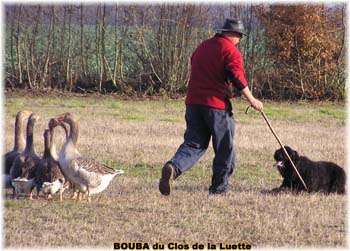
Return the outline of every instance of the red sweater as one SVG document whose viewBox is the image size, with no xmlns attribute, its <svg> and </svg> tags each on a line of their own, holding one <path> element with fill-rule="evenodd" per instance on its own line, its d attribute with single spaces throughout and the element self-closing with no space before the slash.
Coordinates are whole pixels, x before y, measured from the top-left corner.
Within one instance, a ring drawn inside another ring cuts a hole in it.
<svg viewBox="0 0 350 251">
<path fill-rule="evenodd" d="M 235 46 L 229 38 L 221 34 L 216 34 L 215 36 L 202 42 L 193 53 L 191 59 L 191 73 L 187 91 L 186 104 L 197 104 L 204 105 L 219 109 L 225 109 L 225 98 L 233 98 L 225 93 L 228 87 L 232 87 L 232 83 L 239 91 L 243 89 L 247 86 L 247 82 L 245 78 L 242 57 L 240 51 Z"/>
</svg>

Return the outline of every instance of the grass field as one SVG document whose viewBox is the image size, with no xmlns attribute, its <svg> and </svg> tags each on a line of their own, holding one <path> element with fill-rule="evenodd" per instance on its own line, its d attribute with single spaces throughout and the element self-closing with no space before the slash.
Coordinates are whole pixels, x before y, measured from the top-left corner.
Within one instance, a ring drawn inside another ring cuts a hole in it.
<svg viewBox="0 0 350 251">
<path fill-rule="evenodd" d="M 244 114 L 247 103 L 239 99 L 233 102 L 236 124 L 235 146 L 237 157 L 237 165 L 231 180 L 231 191 L 225 196 L 208 196 L 208 189 L 210 184 L 213 153 L 211 147 L 197 165 L 176 180 L 174 192 L 168 197 L 160 196 L 158 188 L 161 166 L 171 157 L 182 142 L 185 125 L 183 100 L 165 100 L 131 101 L 108 97 L 70 97 L 61 96 L 26 97 L 7 93 L 4 99 L 4 151 L 12 149 L 14 116 L 18 110 L 25 109 L 38 113 L 41 117 L 36 127 L 34 140 L 38 154 L 43 152 L 43 131 L 52 116 L 68 111 L 77 114 L 81 131 L 77 147 L 82 154 L 93 157 L 116 168 L 125 170 L 125 174 L 115 178 L 104 192 L 92 197 L 92 203 L 71 201 L 69 192 L 64 195 L 65 201 L 46 201 L 43 197 L 32 201 L 26 199 L 14 200 L 9 198 L 10 190 L 6 191 L 6 198 L 4 202 L 4 246 L 9 247 L 100 247 L 112 250 L 114 242 L 141 242 L 150 244 L 175 242 L 188 244 L 201 243 L 226 244 L 249 243 L 253 248 L 272 247 L 346 247 L 346 196 L 311 194 L 294 195 L 290 194 L 270 195 L 263 192 L 280 185 L 282 179 L 276 170 L 272 168 L 274 152 L 279 146 L 260 115 L 254 111 Z M 313 159 L 334 161 L 341 166 L 345 166 L 345 105 L 330 103 L 287 103 L 265 102 L 265 112 L 283 142 Z M 63 131 L 59 130 L 58 145 L 63 143 Z"/>
</svg>

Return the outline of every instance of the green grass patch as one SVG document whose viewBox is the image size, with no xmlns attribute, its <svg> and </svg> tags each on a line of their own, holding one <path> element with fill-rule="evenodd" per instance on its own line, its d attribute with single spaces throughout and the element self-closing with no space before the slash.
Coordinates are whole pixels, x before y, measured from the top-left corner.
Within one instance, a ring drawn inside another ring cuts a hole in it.
<svg viewBox="0 0 350 251">
<path fill-rule="evenodd" d="M 138 114 L 125 114 L 127 115 L 122 115 L 121 118 L 126 120 L 130 120 L 143 121 L 145 120 L 145 116 Z"/>
<path fill-rule="evenodd" d="M 346 114 L 346 109 L 345 104 L 341 103 L 337 103 L 325 102 L 320 104 L 316 103 L 308 102 L 295 102 L 291 103 L 287 102 L 278 102 L 264 101 L 264 111 L 269 120 L 274 121 L 293 121 L 301 123 L 314 121 L 321 122 L 326 122 L 331 119 L 343 124 L 345 124 Z M 261 115 L 256 111 L 250 108 L 246 116 L 245 111 L 248 105 L 244 100 L 234 101 L 234 107 L 235 117 L 239 122 L 244 123 L 250 123 L 252 118 L 256 118 Z"/>
<path fill-rule="evenodd" d="M 4 204 L 5 208 L 15 208 L 22 207 L 25 203 L 25 201 L 21 200 L 10 200 L 6 199 Z"/>
<path fill-rule="evenodd" d="M 155 164 L 155 165 L 147 163 L 141 162 L 134 162 L 136 163 L 130 162 L 117 162 L 110 160 L 106 160 L 108 161 L 102 161 L 102 162 L 111 167 L 115 169 L 120 169 L 124 171 L 124 175 L 126 175 L 136 177 L 142 177 L 146 178 L 148 177 L 152 177 L 159 174 L 162 166 L 159 164 Z"/>
<path fill-rule="evenodd" d="M 182 121 L 175 117 L 162 117 L 161 116 L 160 121 L 167 122 L 182 122 Z"/>
</svg>

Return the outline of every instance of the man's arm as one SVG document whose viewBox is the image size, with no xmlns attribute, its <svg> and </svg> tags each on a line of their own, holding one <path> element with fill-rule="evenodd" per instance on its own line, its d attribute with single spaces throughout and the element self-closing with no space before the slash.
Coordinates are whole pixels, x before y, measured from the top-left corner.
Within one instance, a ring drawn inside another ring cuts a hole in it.
<svg viewBox="0 0 350 251">
<path fill-rule="evenodd" d="M 245 88 L 241 90 L 241 92 L 246 98 L 253 108 L 261 112 L 262 110 L 263 112 L 263 106 L 262 102 L 261 102 L 253 96 L 248 86 L 245 87 Z"/>
</svg>

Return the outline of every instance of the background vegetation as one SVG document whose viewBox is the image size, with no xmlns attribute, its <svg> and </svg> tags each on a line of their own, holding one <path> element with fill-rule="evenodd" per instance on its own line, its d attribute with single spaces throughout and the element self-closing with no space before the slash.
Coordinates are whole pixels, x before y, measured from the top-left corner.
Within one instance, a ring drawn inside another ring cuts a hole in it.
<svg viewBox="0 0 350 251">
<path fill-rule="evenodd" d="M 327 5 L 321 4 L 283 5 L 223 4 L 219 5 L 187 4 L 113 5 L 109 3 L 85 4 L 69 5 L 32 5 L 18 4 L 5 6 L 6 17 L 5 68 L 6 87 L 11 88 L 16 87 L 34 89 L 54 88 L 77 92 L 117 92 L 129 95 L 162 95 L 175 96 L 184 94 L 189 76 L 189 59 L 195 47 L 203 40 L 214 34 L 213 27 L 220 27 L 226 17 L 240 17 L 244 20 L 249 36 L 243 39 L 239 46 L 243 54 L 247 79 L 254 94 L 265 98 L 284 99 L 345 99 L 345 65 L 344 61 L 345 39 L 345 3 Z"/>
</svg>

